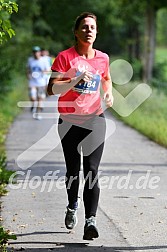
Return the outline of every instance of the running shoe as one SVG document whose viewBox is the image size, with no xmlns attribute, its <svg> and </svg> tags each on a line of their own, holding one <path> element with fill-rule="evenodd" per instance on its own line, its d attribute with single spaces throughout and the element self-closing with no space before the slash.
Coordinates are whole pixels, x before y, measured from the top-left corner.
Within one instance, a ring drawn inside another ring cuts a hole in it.
<svg viewBox="0 0 167 252">
<path fill-rule="evenodd" d="M 31 113 L 35 113 L 36 111 L 36 107 L 32 106 L 30 109 Z"/>
<path fill-rule="evenodd" d="M 90 216 L 92 217 L 86 219 L 85 222 L 84 231 L 83 240 L 93 240 L 93 238 L 98 238 L 99 236 L 98 231 L 96 225 L 96 221 L 94 216 Z"/>
<path fill-rule="evenodd" d="M 42 120 L 42 116 L 37 113 L 34 113 L 33 116 L 34 119 L 38 120 Z"/>
<path fill-rule="evenodd" d="M 71 209 L 67 207 L 67 210 L 65 218 L 65 225 L 67 229 L 72 229 L 76 226 L 78 221 L 77 218 L 77 209 Z"/>
</svg>

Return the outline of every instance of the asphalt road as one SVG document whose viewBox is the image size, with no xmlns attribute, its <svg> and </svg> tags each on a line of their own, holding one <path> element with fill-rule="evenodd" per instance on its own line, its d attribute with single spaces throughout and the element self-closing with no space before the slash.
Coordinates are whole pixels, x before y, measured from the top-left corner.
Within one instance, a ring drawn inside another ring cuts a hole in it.
<svg viewBox="0 0 167 252">
<path fill-rule="evenodd" d="M 26 108 L 24 113 L 17 117 L 11 128 L 6 142 L 8 163 L 8 168 L 17 171 L 17 183 L 8 185 L 9 193 L 2 198 L 2 216 L 4 220 L 4 226 L 17 235 L 17 241 L 10 240 L 8 248 L 9 251 L 17 251 L 22 250 L 35 252 L 40 251 L 93 251 L 100 251 L 113 252 L 124 251 L 163 252 L 167 251 L 167 198 L 166 194 L 167 188 L 167 149 L 156 144 L 121 122 L 113 118 L 110 112 L 106 110 L 108 136 L 105 145 L 104 152 L 99 170 L 99 177 L 101 189 L 99 205 L 97 215 L 97 225 L 101 236 L 93 241 L 85 241 L 82 239 L 84 222 L 84 214 L 82 196 L 83 189 L 82 168 L 81 170 L 80 193 L 80 206 L 78 212 L 78 216 L 79 222 L 74 231 L 70 232 L 64 227 L 64 219 L 67 200 L 64 184 L 65 166 L 62 150 L 57 133 L 56 118 L 53 118 L 57 109 L 49 108 L 45 108 L 42 120 L 34 120 L 28 108 Z M 47 101 L 53 101 L 57 97 L 51 97 Z"/>
</svg>

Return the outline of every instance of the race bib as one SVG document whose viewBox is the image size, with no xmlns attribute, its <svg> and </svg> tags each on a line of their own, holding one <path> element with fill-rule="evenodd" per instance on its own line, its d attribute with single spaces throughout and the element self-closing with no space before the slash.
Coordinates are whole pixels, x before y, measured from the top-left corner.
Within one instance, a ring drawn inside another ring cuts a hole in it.
<svg viewBox="0 0 167 252">
<path fill-rule="evenodd" d="M 78 92 L 87 94 L 89 93 L 93 93 L 97 91 L 100 83 L 100 75 L 96 74 L 94 74 L 92 79 L 90 81 L 86 82 L 82 82 L 74 86 L 73 90 L 74 90 Z M 78 71 L 76 74 L 76 76 L 78 76 L 82 73 Z"/>
<path fill-rule="evenodd" d="M 36 79 L 37 78 L 41 78 L 43 76 L 42 69 L 38 66 L 33 66 L 32 69 L 32 77 Z"/>
<path fill-rule="evenodd" d="M 42 69 L 38 66 L 33 66 L 32 68 L 32 72 L 42 72 Z"/>
</svg>

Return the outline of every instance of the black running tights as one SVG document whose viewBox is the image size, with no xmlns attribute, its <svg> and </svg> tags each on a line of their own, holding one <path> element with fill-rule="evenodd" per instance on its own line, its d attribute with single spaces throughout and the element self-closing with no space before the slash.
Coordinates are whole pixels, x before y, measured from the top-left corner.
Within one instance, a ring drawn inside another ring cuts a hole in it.
<svg viewBox="0 0 167 252">
<path fill-rule="evenodd" d="M 60 136 L 63 150 L 66 164 L 66 186 L 69 204 L 69 208 L 73 209 L 76 202 L 77 203 L 80 178 L 81 155 L 83 157 L 83 172 L 85 181 L 83 194 L 83 198 L 85 210 L 85 217 L 88 218 L 91 216 L 96 216 L 97 206 L 98 206 L 99 196 L 100 190 L 98 182 L 98 169 L 102 155 L 104 144 L 106 125 L 105 119 L 103 114 L 99 115 L 101 116 L 96 116 L 91 119 L 80 125 L 75 125 L 65 121 L 59 119 L 58 131 Z"/>
</svg>

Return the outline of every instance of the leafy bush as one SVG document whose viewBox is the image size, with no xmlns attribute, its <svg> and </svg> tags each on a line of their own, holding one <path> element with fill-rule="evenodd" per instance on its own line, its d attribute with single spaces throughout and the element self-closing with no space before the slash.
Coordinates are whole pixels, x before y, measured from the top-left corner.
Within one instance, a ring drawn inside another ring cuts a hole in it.
<svg viewBox="0 0 167 252">
<path fill-rule="evenodd" d="M 156 62 L 153 69 L 153 76 L 151 84 L 155 87 L 158 88 L 159 91 L 163 91 L 166 95 L 167 93 L 167 60 L 162 60 L 164 61 Z"/>
<path fill-rule="evenodd" d="M 8 191 L 5 188 L 6 184 L 8 184 L 10 176 L 15 172 L 6 169 L 6 156 L 3 154 L 1 154 L 0 159 L 0 196 L 5 194 Z"/>
<path fill-rule="evenodd" d="M 158 79 L 162 81 L 167 81 L 167 76 L 166 72 L 167 68 L 166 69 L 167 64 L 167 60 L 164 60 L 160 62 L 156 62 L 154 65 L 153 72 L 153 76 Z"/>
<path fill-rule="evenodd" d="M 6 185 L 9 181 L 9 177 L 10 179 L 11 174 L 13 174 L 13 171 L 6 170 L 6 157 L 3 153 L 0 157 L 0 196 L 5 194 L 8 191 L 5 188 Z M 0 251 L 5 252 L 7 251 L 6 248 L 7 243 L 9 239 L 12 239 L 17 240 L 16 235 L 12 234 L 11 234 L 9 230 L 5 230 L 4 227 L 0 226 Z"/>
<path fill-rule="evenodd" d="M 131 64 L 133 68 L 133 74 L 132 81 L 141 80 L 142 78 L 142 66 L 143 68 L 141 60 L 134 58 L 132 62 L 131 63 Z"/>
<path fill-rule="evenodd" d="M 0 157 L 0 184 L 8 184 L 9 179 L 10 177 L 13 173 L 13 171 L 7 170 L 6 169 L 6 163 L 7 165 L 6 161 L 6 157 L 5 154 L 2 154 Z"/>
<path fill-rule="evenodd" d="M 5 252 L 7 252 L 6 247 L 7 244 L 9 239 L 17 240 L 15 239 L 17 239 L 16 235 L 12 234 L 11 234 L 9 230 L 4 230 L 4 229 L 1 225 L 0 228 L 0 251 Z"/>
<path fill-rule="evenodd" d="M 14 2 L 10 1 L 0 0 L 0 44 L 4 43 L 3 42 L 8 40 L 8 38 L 12 38 L 15 34 L 14 30 L 12 29 L 10 21 L 10 17 L 13 12 L 17 12 L 18 10 L 18 5 Z"/>
</svg>

